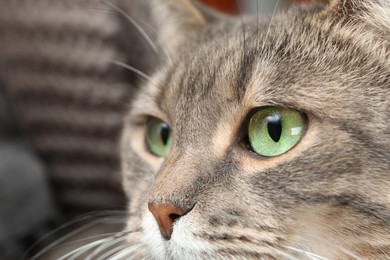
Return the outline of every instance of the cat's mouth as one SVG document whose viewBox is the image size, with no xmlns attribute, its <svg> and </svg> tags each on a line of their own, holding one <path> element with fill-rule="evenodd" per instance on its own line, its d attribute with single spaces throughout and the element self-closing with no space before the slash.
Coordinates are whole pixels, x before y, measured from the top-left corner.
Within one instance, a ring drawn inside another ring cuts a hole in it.
<svg viewBox="0 0 390 260">
<path fill-rule="evenodd" d="M 173 231 L 169 239 L 165 238 L 161 233 L 157 222 L 151 213 L 147 212 L 144 217 L 142 222 L 143 230 L 143 244 L 148 248 L 148 256 L 153 259 L 168 259 L 177 260 L 186 259 L 190 260 L 195 259 L 230 259 L 235 256 L 241 259 L 253 258 L 256 254 L 259 258 L 262 254 L 267 255 L 275 254 L 280 255 L 270 247 L 263 245 L 249 245 L 249 250 L 248 252 L 235 248 L 217 242 L 213 243 L 206 238 L 199 234 L 199 226 L 194 223 L 196 221 L 190 216 L 185 216 L 176 221 L 173 228 Z M 257 252 L 251 249 L 259 249 L 261 253 L 257 254 Z M 252 250 L 252 254 L 245 254 Z"/>
<path fill-rule="evenodd" d="M 175 222 L 172 233 L 169 239 L 165 238 L 161 233 L 157 223 L 155 219 L 151 213 L 147 212 L 144 216 L 142 225 L 144 230 L 143 241 L 147 246 L 151 255 L 154 259 L 198 259 L 204 256 L 212 256 L 212 250 L 210 246 L 195 236 L 196 232 L 195 227 L 197 226 L 191 223 L 191 218 L 187 217 L 184 217 Z"/>
</svg>

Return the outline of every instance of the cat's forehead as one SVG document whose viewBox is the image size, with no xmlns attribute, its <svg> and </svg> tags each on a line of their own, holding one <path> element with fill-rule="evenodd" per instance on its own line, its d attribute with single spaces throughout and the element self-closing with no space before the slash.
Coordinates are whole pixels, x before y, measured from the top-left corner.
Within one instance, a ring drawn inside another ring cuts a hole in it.
<svg viewBox="0 0 390 260">
<path fill-rule="evenodd" d="M 389 89 L 385 82 L 375 80 L 379 77 L 388 81 L 389 77 L 386 60 L 371 49 L 364 47 L 368 40 L 360 41 L 358 37 L 351 37 L 352 32 L 342 28 L 333 28 L 310 18 L 302 18 L 302 15 L 294 15 L 288 19 L 276 16 L 272 22 L 259 23 L 255 18 L 242 24 L 239 20 L 231 28 L 215 29 L 211 28 L 202 35 L 200 41 L 193 43 L 183 52 L 177 54 L 168 65 L 163 67 L 153 87 L 156 91 L 151 92 L 150 98 L 160 111 L 173 121 L 182 121 L 190 123 L 196 121 L 204 128 L 208 128 L 223 118 L 231 116 L 234 110 L 241 111 L 235 120 L 241 120 L 248 111 L 256 107 L 276 105 L 287 106 L 306 112 L 312 113 L 319 117 L 329 117 L 344 120 L 361 117 L 371 117 L 372 113 L 360 105 L 364 102 L 374 112 L 379 109 L 376 96 L 382 96 Z"/>
</svg>

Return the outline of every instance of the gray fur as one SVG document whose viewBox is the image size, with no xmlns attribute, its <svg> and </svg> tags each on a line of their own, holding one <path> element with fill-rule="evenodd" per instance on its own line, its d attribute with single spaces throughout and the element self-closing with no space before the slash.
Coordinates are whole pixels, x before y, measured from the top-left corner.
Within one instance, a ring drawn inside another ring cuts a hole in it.
<svg viewBox="0 0 390 260">
<path fill-rule="evenodd" d="M 153 254 L 154 246 L 148 247 L 149 256 L 171 259 L 227 258 L 234 257 L 272 259 L 286 256 L 303 258 L 299 250 L 332 259 L 358 258 L 367 259 L 384 259 L 390 255 L 390 105 L 390 5 L 388 1 L 348 0 L 333 1 L 330 6 L 296 7 L 269 20 L 252 17 L 239 18 L 226 17 L 210 12 L 203 16 L 207 24 L 202 24 L 178 1 L 171 0 L 162 2 L 154 1 L 154 7 L 166 16 L 160 23 L 160 41 L 166 39 L 163 47 L 170 55 L 153 76 L 153 81 L 145 83 L 133 105 L 123 133 L 122 150 L 124 187 L 130 200 L 129 228 L 139 228 L 147 210 L 147 202 L 168 203 L 192 210 L 180 220 L 194 223 L 192 235 L 206 246 L 207 250 L 183 247 L 170 241 L 162 242 L 164 250 Z M 308 127 L 305 135 L 299 144 L 287 153 L 274 158 L 261 157 L 249 151 L 243 144 L 244 128 L 250 110 L 264 106 L 279 106 L 297 109 L 308 115 Z M 173 143 L 169 155 L 164 159 L 153 158 L 142 144 L 146 121 L 151 115 L 169 123 L 173 130 Z M 169 8 L 176 3 L 176 8 Z"/>
</svg>

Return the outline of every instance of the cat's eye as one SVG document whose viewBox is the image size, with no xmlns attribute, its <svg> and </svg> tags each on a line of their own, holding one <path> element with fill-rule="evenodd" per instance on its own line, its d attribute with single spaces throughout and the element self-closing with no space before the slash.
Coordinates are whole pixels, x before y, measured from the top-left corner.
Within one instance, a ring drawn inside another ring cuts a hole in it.
<svg viewBox="0 0 390 260">
<path fill-rule="evenodd" d="M 281 155 L 295 146 L 302 137 L 305 129 L 306 120 L 304 115 L 296 110 L 277 107 L 269 107 L 260 110 L 254 113 L 249 122 L 248 131 L 249 145 L 253 151 L 260 155 L 269 157 Z"/>
<path fill-rule="evenodd" d="M 171 130 L 170 126 L 166 123 L 160 120 L 155 118 L 151 118 L 148 122 L 147 126 L 146 139 L 146 143 L 148 148 L 150 152 L 159 157 L 163 157 L 167 155 L 169 151 L 171 144 Z"/>
</svg>

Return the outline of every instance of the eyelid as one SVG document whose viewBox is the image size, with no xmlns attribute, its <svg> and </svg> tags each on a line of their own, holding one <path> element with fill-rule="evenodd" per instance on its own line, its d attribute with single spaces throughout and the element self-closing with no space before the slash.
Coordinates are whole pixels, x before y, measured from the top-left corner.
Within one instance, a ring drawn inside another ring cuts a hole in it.
<svg viewBox="0 0 390 260">
<path fill-rule="evenodd" d="M 293 102 L 281 99 L 279 100 L 271 99 L 267 99 L 265 100 L 261 100 L 261 104 L 255 105 L 250 109 L 248 113 L 254 110 L 260 110 L 269 107 L 278 107 L 290 109 L 293 109 L 302 113 L 306 115 L 309 120 L 312 119 L 318 119 L 320 118 L 315 111 L 298 102 Z"/>
</svg>

